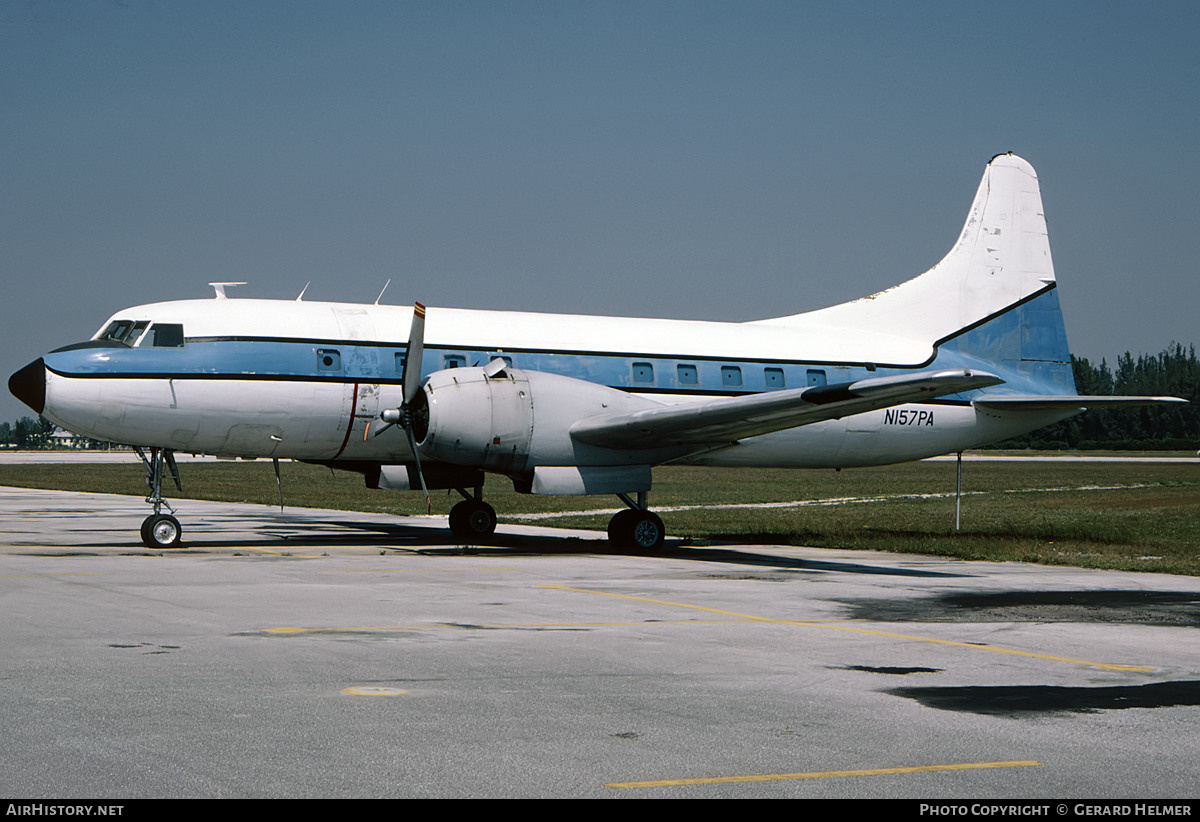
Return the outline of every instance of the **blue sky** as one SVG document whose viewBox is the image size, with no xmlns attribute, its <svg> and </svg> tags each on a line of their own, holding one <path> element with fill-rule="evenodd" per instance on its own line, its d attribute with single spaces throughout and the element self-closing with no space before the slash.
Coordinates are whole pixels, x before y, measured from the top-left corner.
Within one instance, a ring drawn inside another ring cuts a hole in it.
<svg viewBox="0 0 1200 822">
<path fill-rule="evenodd" d="M 1200 185 L 1200 3 L 736 2 L 222 2 L 218 0 L 0 0 L 0 259 L 5 285 L 2 368 L 6 375 L 50 348 L 85 338 L 123 305 L 210 295 L 209 280 L 246 280 L 241 296 L 293 298 L 311 280 L 306 298 L 371 302 L 391 277 L 384 302 L 744 321 L 820 307 L 875 292 L 927 269 L 951 247 L 988 158 L 1012 149 L 1039 171 L 1071 349 L 1094 360 L 1195 342 L 1200 294 L 1193 248 Z M 0 421 L 29 413 L 5 392 Z"/>
</svg>

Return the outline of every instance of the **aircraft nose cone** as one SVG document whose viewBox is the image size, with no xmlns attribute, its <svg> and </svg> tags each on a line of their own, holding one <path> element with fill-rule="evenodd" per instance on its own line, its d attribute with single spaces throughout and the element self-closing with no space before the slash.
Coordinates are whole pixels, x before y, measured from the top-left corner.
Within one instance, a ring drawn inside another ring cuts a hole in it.
<svg viewBox="0 0 1200 822">
<path fill-rule="evenodd" d="M 41 357 L 9 376 L 8 388 L 12 394 L 40 415 L 45 408 L 46 389 L 45 366 Z"/>
</svg>

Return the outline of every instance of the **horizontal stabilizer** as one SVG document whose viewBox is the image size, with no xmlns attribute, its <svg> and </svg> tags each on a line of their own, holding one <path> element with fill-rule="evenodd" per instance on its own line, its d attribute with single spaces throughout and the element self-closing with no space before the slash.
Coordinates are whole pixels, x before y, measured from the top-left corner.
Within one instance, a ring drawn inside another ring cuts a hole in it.
<svg viewBox="0 0 1200 822">
<path fill-rule="evenodd" d="M 905 376 L 870 378 L 846 383 L 715 399 L 706 402 L 672 405 L 615 416 L 594 417 L 577 422 L 569 431 L 577 441 L 610 448 L 654 448 L 681 444 L 712 445 L 911 402 L 917 402 L 998 384 L 1004 381 L 991 373 L 957 369 L 922 372 Z"/>
<path fill-rule="evenodd" d="M 1106 395 L 1022 396 L 1013 396 L 983 397 L 972 401 L 975 407 L 1015 410 L 1042 410 L 1080 408 L 1131 407 L 1163 404 L 1188 403 L 1185 399 L 1162 396 L 1110 396 Z"/>
</svg>

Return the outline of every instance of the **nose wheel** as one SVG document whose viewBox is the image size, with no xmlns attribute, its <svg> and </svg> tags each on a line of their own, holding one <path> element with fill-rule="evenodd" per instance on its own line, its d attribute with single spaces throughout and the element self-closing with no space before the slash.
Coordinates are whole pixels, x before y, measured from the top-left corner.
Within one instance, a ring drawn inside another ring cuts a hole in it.
<svg viewBox="0 0 1200 822">
<path fill-rule="evenodd" d="M 180 524 L 174 516 L 165 514 L 153 514 L 143 521 L 140 532 L 143 543 L 149 548 L 168 549 L 180 547 L 182 531 Z"/>
<path fill-rule="evenodd" d="M 170 514 L 161 513 L 164 506 L 174 514 L 174 511 L 162 496 L 161 491 L 163 478 L 174 480 L 178 490 L 182 490 L 178 470 L 172 452 L 166 449 L 151 447 L 149 457 L 139 448 L 135 449 L 141 459 L 146 470 L 146 482 L 148 493 L 145 501 L 153 506 L 154 513 L 146 518 L 141 525 L 140 534 L 143 544 L 152 549 L 169 549 L 181 547 L 182 528 L 178 520 Z"/>
</svg>

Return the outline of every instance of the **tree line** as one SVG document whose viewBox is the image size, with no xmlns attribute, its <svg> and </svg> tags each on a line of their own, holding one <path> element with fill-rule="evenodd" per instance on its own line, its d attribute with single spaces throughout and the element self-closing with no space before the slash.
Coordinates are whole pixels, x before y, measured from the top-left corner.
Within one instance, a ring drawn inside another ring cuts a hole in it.
<svg viewBox="0 0 1200 822">
<path fill-rule="evenodd" d="M 20 449 L 35 449 L 48 448 L 52 444 L 50 439 L 55 430 L 55 426 L 40 416 L 35 419 L 31 417 L 22 417 L 14 423 L 4 422 L 0 423 L 0 443 L 7 447 L 14 447 Z"/>
<path fill-rule="evenodd" d="M 1085 358 L 1071 357 L 1077 392 L 1083 395 L 1139 395 L 1179 397 L 1188 400 L 1188 404 L 1145 406 L 1122 409 L 1094 409 L 1023 436 L 992 446 L 998 448 L 1154 450 L 1193 450 L 1200 447 L 1200 366 L 1194 346 L 1173 343 L 1157 355 L 1140 355 L 1135 359 L 1129 351 L 1119 356 L 1113 370 L 1104 358 L 1096 365 Z"/>
<path fill-rule="evenodd" d="M 53 423 L 40 416 L 36 417 L 22 417 L 14 423 L 0 422 L 0 447 L 27 450 L 48 449 L 60 447 L 54 436 L 58 429 Z M 110 447 L 110 443 L 90 438 L 74 436 L 70 447 L 89 449 L 104 449 Z"/>
<path fill-rule="evenodd" d="M 1190 403 L 1118 409 L 1095 409 L 1023 436 L 995 444 L 994 448 L 1188 450 L 1200 448 L 1200 365 L 1194 347 L 1173 343 L 1158 355 L 1140 355 L 1136 359 L 1128 352 L 1118 357 L 1114 371 L 1103 358 L 1097 366 L 1085 358 L 1070 357 L 1078 393 L 1086 395 L 1148 395 L 1181 397 Z M 0 445 L 22 449 L 51 448 L 55 426 L 43 418 L 23 417 L 14 423 L 0 422 Z M 104 447 L 105 443 L 88 439 L 86 447 Z"/>
</svg>

